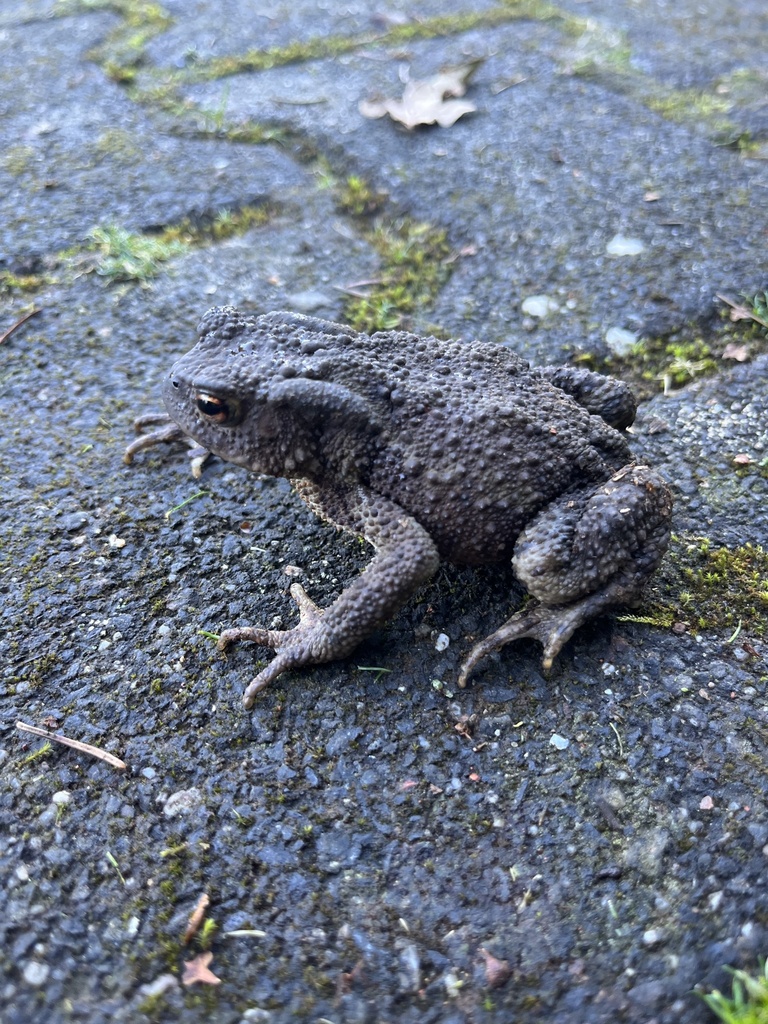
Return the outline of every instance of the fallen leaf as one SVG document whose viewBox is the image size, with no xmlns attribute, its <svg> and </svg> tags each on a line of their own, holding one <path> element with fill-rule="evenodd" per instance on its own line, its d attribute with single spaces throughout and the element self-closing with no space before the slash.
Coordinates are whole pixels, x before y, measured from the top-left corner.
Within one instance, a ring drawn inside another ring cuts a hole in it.
<svg viewBox="0 0 768 1024">
<path fill-rule="evenodd" d="M 502 986 L 508 979 L 512 972 L 507 960 L 498 960 L 484 948 L 480 946 L 479 951 L 485 962 L 486 982 L 490 988 L 494 988 Z"/>
<path fill-rule="evenodd" d="M 746 453 L 739 453 L 733 457 L 732 462 L 737 465 L 747 465 L 751 464 L 755 461 L 751 456 Z"/>
<path fill-rule="evenodd" d="M 721 358 L 726 359 L 732 359 L 739 362 L 746 362 L 749 358 L 749 350 L 747 345 L 739 345 L 731 342 L 726 345 Z"/>
<path fill-rule="evenodd" d="M 366 118 L 376 119 L 387 115 L 411 129 L 418 125 L 436 123 L 442 127 L 449 127 L 465 114 L 476 111 L 476 106 L 469 101 L 454 98 L 464 96 L 470 78 L 483 60 L 476 60 L 457 67 L 445 69 L 435 76 L 424 80 L 412 79 L 407 82 L 401 99 L 365 100 L 360 102 L 359 111 Z"/>
<path fill-rule="evenodd" d="M 205 911 L 209 905 L 210 901 L 209 896 L 203 893 L 200 897 L 189 919 L 183 938 L 184 945 L 188 943 L 198 931 L 204 917 Z"/>
<path fill-rule="evenodd" d="M 468 716 L 462 715 L 460 719 L 454 726 L 455 730 L 462 736 L 471 740 L 472 735 Z"/>
<path fill-rule="evenodd" d="M 221 979 L 214 975 L 209 966 L 213 956 L 211 951 L 199 954 L 190 961 L 184 961 L 184 972 L 182 978 L 182 985 L 188 986 L 197 983 L 216 985 L 221 984 Z"/>
</svg>

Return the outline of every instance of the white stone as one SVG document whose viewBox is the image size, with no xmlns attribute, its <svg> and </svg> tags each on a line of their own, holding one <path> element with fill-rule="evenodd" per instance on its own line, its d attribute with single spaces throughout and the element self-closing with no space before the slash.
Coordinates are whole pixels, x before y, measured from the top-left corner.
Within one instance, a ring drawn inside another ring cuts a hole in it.
<svg viewBox="0 0 768 1024">
<path fill-rule="evenodd" d="M 645 250 L 645 246 L 641 239 L 633 237 L 625 236 L 621 234 L 617 234 L 606 244 L 606 251 L 609 255 L 622 256 L 638 255 Z"/>
<path fill-rule="evenodd" d="M 44 985 L 48 978 L 50 969 L 46 964 L 35 961 L 30 961 L 24 967 L 22 973 L 25 982 L 31 986 L 38 987 Z"/>
<path fill-rule="evenodd" d="M 638 339 L 638 334 L 620 327 L 613 326 L 608 329 L 605 335 L 605 339 L 606 343 L 613 353 L 619 356 L 624 356 L 630 353 L 632 349 L 637 343 Z"/>
<path fill-rule="evenodd" d="M 559 310 L 559 304 L 549 296 L 545 295 L 533 295 L 524 300 L 521 307 L 524 314 L 536 318 L 542 318 L 551 313 Z"/>
</svg>

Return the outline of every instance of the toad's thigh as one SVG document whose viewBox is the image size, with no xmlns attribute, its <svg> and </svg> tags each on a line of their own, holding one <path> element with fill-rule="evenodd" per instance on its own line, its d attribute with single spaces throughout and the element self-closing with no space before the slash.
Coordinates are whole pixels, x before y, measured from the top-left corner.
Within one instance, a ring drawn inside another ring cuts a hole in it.
<svg viewBox="0 0 768 1024">
<path fill-rule="evenodd" d="M 630 601 L 639 594 L 645 581 L 658 565 L 669 542 L 672 500 L 669 488 L 661 476 L 647 467 L 628 465 L 602 484 L 561 497 L 540 513 L 521 534 L 515 547 L 513 565 L 517 576 L 534 596 L 547 605 L 568 604 L 618 582 L 626 593 L 624 599 Z"/>
</svg>

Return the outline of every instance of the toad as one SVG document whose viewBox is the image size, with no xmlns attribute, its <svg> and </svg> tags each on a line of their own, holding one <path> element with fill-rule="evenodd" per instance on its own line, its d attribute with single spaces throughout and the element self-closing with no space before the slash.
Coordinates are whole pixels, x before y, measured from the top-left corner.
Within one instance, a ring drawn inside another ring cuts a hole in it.
<svg viewBox="0 0 768 1024">
<path fill-rule="evenodd" d="M 237 626 L 221 633 L 219 648 L 244 640 L 275 650 L 275 657 L 246 687 L 243 704 L 250 708 L 257 694 L 288 669 L 343 658 L 396 611 L 433 575 L 442 559 L 469 566 L 511 561 L 514 572 L 534 599 L 468 652 L 457 680 L 462 687 L 483 657 L 524 636 L 541 642 L 546 669 L 576 629 L 589 619 L 615 606 L 635 604 L 668 545 L 672 504 L 670 489 L 658 472 L 632 461 L 625 430 L 633 421 L 637 404 L 626 384 L 581 368 L 531 366 L 504 345 L 440 340 L 396 330 L 365 335 L 343 325 L 285 311 L 252 316 L 227 306 L 211 308 L 201 319 L 196 346 L 174 364 L 162 388 L 170 423 L 130 445 L 125 458 L 158 441 L 187 435 L 211 452 L 255 472 L 288 479 L 311 510 L 328 522 L 367 541 L 376 552 L 366 569 L 326 608 L 318 607 L 297 582 L 290 589 L 299 611 L 299 623 L 286 631 Z"/>
</svg>

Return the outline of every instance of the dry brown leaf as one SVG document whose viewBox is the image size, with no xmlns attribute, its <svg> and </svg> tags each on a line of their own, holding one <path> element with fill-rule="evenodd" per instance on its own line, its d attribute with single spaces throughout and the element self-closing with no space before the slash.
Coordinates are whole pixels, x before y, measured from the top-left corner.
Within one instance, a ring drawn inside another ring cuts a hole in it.
<svg viewBox="0 0 768 1024">
<path fill-rule="evenodd" d="M 485 962 L 486 982 L 490 988 L 495 988 L 504 985 L 512 973 L 508 961 L 498 959 L 491 954 L 484 948 L 480 947 L 479 952 Z"/>
<path fill-rule="evenodd" d="M 748 360 L 750 356 L 748 345 L 740 345 L 732 342 L 727 344 L 722 354 L 722 359 L 731 359 L 739 362 L 743 362 Z"/>
<path fill-rule="evenodd" d="M 189 919 L 183 938 L 184 944 L 188 944 L 192 938 L 196 935 L 204 918 L 205 912 L 210 903 L 210 899 L 208 895 L 203 893 L 200 897 Z"/>
<path fill-rule="evenodd" d="M 445 69 L 433 77 L 423 80 L 412 79 L 407 82 L 401 99 L 391 99 L 363 101 L 359 104 L 360 113 L 365 117 L 375 119 L 387 115 L 411 129 L 422 124 L 437 124 L 443 127 L 448 127 L 465 114 L 476 111 L 476 106 L 469 101 L 454 98 L 464 96 L 470 78 L 482 61 L 476 60 L 460 66 Z"/>
<path fill-rule="evenodd" d="M 182 978 L 182 985 L 188 986 L 197 983 L 216 985 L 220 984 L 221 980 L 208 967 L 214 955 L 210 952 L 204 952 L 195 957 L 190 961 L 184 961 L 184 972 Z"/>
</svg>

